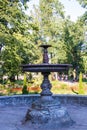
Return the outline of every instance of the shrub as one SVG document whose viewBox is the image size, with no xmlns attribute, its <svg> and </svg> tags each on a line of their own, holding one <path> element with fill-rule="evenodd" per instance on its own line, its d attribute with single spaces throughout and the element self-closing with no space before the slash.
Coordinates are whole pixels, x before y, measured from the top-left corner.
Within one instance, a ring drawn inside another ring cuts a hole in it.
<svg viewBox="0 0 87 130">
<path fill-rule="evenodd" d="M 22 94 L 28 94 L 27 85 L 27 81 L 26 74 L 24 74 L 24 80 L 23 85 Z"/>
<path fill-rule="evenodd" d="M 75 91 L 72 87 L 72 91 L 77 94 L 85 94 L 83 85 L 82 78 L 82 73 L 80 71 L 79 78 L 79 84 L 78 88 L 79 86 L 78 91 Z"/>
<path fill-rule="evenodd" d="M 84 89 L 82 79 L 82 73 L 80 71 L 79 78 L 79 88 L 78 93 L 80 94 L 84 94 Z"/>
</svg>

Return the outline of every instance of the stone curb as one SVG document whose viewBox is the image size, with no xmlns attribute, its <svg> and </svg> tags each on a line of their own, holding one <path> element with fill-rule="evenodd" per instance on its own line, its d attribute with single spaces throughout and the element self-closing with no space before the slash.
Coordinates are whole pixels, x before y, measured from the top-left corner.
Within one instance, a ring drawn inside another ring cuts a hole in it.
<svg viewBox="0 0 87 130">
<path fill-rule="evenodd" d="M 40 95 L 38 94 L 33 94 L 31 95 L 21 95 L 7 96 L 0 96 L 0 106 L 6 106 L 13 105 L 14 106 L 21 105 L 25 104 L 23 105 L 29 105 L 34 101 L 39 99 L 40 97 Z M 60 101 L 61 103 L 65 105 L 66 104 L 76 104 L 83 105 L 87 106 L 87 96 L 79 95 L 63 95 L 57 94 L 59 95 L 53 95 L 53 97 L 56 101 Z"/>
</svg>

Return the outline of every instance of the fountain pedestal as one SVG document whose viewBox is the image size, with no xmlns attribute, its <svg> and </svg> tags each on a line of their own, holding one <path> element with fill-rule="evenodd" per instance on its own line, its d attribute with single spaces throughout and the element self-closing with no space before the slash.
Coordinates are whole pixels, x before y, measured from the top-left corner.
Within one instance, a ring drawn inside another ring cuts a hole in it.
<svg viewBox="0 0 87 130">
<path fill-rule="evenodd" d="M 25 119 L 27 121 L 29 121 L 29 123 L 36 124 L 37 124 L 42 127 L 46 129 L 44 130 L 48 130 L 48 128 L 57 128 L 62 127 L 69 126 L 73 124 L 73 121 L 69 115 L 65 107 L 62 107 L 59 101 L 56 102 L 52 97 L 48 96 L 49 97 L 42 96 L 40 100 L 37 101 L 32 103 L 31 107 L 28 109 Z"/>
<path fill-rule="evenodd" d="M 24 65 L 22 66 L 24 71 L 37 72 L 41 72 L 43 76 L 43 80 L 41 86 L 42 91 L 41 94 L 41 98 L 35 102 L 33 102 L 30 108 L 29 108 L 25 117 L 25 121 L 29 120 L 27 121 L 31 122 L 29 123 L 36 124 L 40 125 L 45 128 L 45 130 L 49 128 L 55 128 L 57 129 L 58 127 L 69 126 L 73 124 L 73 121 L 69 115 L 65 107 L 62 107 L 59 101 L 56 102 L 53 98 L 52 96 L 52 92 L 50 90 L 52 86 L 49 80 L 49 76 L 50 72 L 57 72 L 61 71 L 68 70 L 68 69 L 70 65 L 68 64 L 49 64 L 48 61 L 48 55 L 47 48 L 51 46 L 47 45 L 42 45 L 41 47 L 45 48 L 44 49 L 44 54 L 45 52 L 43 59 L 43 64 L 39 65 Z"/>
</svg>

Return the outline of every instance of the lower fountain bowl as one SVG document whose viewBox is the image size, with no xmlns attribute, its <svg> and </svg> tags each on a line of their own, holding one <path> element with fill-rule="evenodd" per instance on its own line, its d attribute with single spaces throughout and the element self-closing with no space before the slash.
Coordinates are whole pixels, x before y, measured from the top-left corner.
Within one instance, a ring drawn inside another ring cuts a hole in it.
<svg viewBox="0 0 87 130">
<path fill-rule="evenodd" d="M 40 100 L 40 95 L 20 95 L 16 96 L 18 95 L 14 96 L 0 96 L 0 129 L 3 130 L 10 130 L 8 129 L 15 130 L 47 130 L 78 130 L 87 130 L 87 96 L 77 95 L 54 95 L 53 97 L 55 102 L 54 103 L 55 105 L 56 103 L 60 111 L 60 105 L 59 100 L 62 104 L 62 105 L 61 109 L 66 110 L 61 113 L 65 112 L 67 110 L 62 108 L 65 107 L 66 107 L 70 116 L 75 122 L 72 126 L 71 123 L 71 121 L 69 126 L 67 126 L 64 124 L 63 123 L 63 128 L 58 128 L 58 124 L 54 121 L 54 126 L 52 122 L 50 123 L 41 124 L 37 123 L 33 123 L 30 121 L 28 121 L 24 124 L 22 124 L 22 119 L 24 119 L 24 117 L 29 107 L 30 109 L 31 107 L 32 102 L 36 102 L 36 101 Z M 53 111 L 53 115 L 54 113 L 56 111 Z M 58 114 L 59 116 L 59 112 L 58 110 Z"/>
</svg>

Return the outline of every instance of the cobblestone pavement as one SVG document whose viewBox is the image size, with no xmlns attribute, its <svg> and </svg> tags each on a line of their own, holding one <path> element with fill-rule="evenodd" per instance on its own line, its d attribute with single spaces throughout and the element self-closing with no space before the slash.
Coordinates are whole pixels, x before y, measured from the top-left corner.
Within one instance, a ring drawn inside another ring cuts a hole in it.
<svg viewBox="0 0 87 130">
<path fill-rule="evenodd" d="M 9 107 L 5 106 L 7 107 L 0 107 L 0 130 L 45 130 L 44 126 L 43 124 L 43 128 L 39 128 L 39 126 L 30 125 L 28 121 L 26 124 L 22 124 L 22 120 L 24 117 L 27 111 L 28 107 L 29 106 L 7 106 Z M 71 117 L 76 123 L 74 125 L 67 128 L 55 128 L 53 129 L 49 128 L 49 130 L 87 130 L 87 106 L 73 105 L 68 105 L 66 106 Z"/>
</svg>

